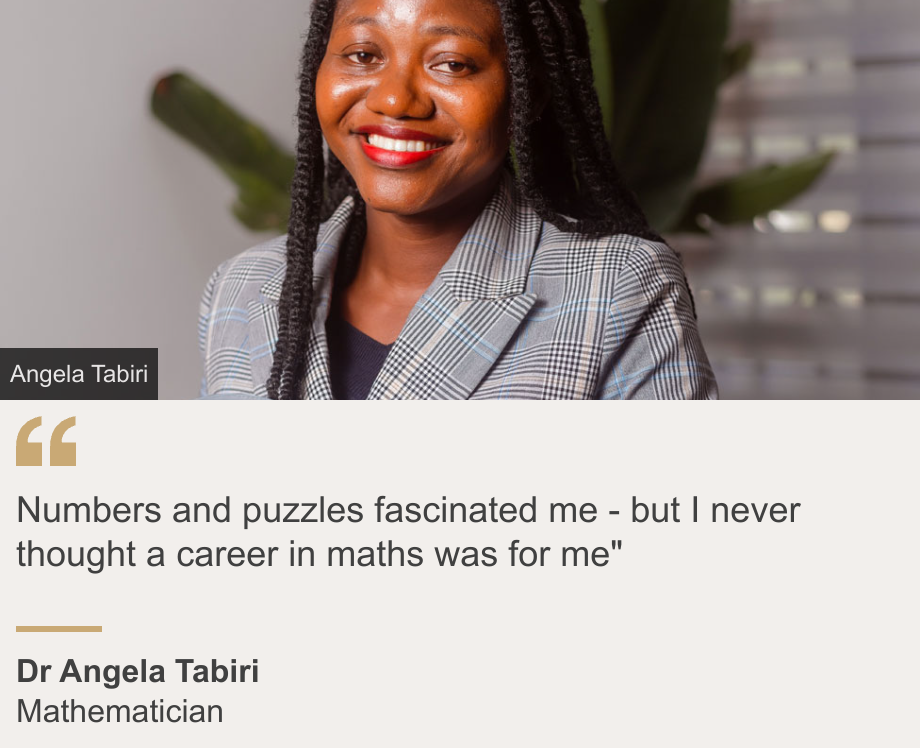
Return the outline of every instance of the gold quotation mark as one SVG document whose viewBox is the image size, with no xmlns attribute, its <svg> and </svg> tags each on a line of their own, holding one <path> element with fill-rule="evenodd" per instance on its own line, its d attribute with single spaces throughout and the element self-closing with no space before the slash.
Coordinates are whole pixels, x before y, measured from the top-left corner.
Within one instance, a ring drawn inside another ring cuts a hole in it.
<svg viewBox="0 0 920 748">
<path fill-rule="evenodd" d="M 71 428 L 76 425 L 76 417 L 71 417 L 59 423 L 52 432 L 50 447 L 50 466 L 76 467 L 76 443 L 63 441 L 64 434 Z M 38 417 L 29 421 L 20 429 L 16 442 L 16 466 L 29 467 L 42 466 L 42 442 L 29 442 L 32 432 L 42 425 L 42 418 Z"/>
<path fill-rule="evenodd" d="M 40 426 L 42 422 L 42 418 L 38 417 L 26 423 L 19 432 L 16 443 L 16 465 L 25 467 L 42 466 L 42 443 L 29 443 L 28 438 L 35 429 Z"/>
<path fill-rule="evenodd" d="M 53 431 L 50 446 L 50 462 L 51 466 L 55 466 L 72 467 L 76 466 L 76 443 L 70 442 L 63 442 L 64 434 L 72 427 L 76 425 L 76 417 L 71 417 L 59 423 Z"/>
</svg>

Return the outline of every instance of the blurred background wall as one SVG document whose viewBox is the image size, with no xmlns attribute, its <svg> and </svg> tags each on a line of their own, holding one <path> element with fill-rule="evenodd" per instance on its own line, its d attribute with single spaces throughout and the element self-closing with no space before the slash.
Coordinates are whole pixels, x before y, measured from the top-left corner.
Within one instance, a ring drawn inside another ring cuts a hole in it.
<svg viewBox="0 0 920 748">
<path fill-rule="evenodd" d="M 248 0 L 4 0 L 0 14 L 0 89 L 3 95 L 0 141 L 4 271 L 0 274 L 0 346 L 145 346 L 160 348 L 160 397 L 195 397 L 199 372 L 196 329 L 198 298 L 209 273 L 219 262 L 266 238 L 243 229 L 227 210 L 236 190 L 210 163 L 151 118 L 148 104 L 151 83 L 163 72 L 184 68 L 262 124 L 289 148 L 295 139 L 296 71 L 310 0 L 275 0 L 269 5 Z M 732 38 L 754 40 L 758 52 L 749 70 L 725 86 L 705 161 L 705 175 L 714 178 L 771 161 L 785 162 L 830 145 L 842 154 L 816 187 L 794 203 L 741 228 L 714 228 L 714 238 L 676 237 L 696 292 L 704 341 L 716 367 L 724 398 L 920 397 L 920 2 L 916 0 L 735 0 Z"/>
<path fill-rule="evenodd" d="M 748 72 L 725 86 L 705 162 L 705 172 L 712 177 L 773 160 L 783 162 L 829 145 L 841 154 L 818 185 L 788 207 L 757 220 L 751 228 L 717 229 L 714 240 L 675 239 L 683 251 L 697 296 L 703 340 L 715 365 L 724 398 L 865 398 L 920 397 L 920 0 L 736 0 L 732 36 L 755 41 L 757 54 Z"/>
<path fill-rule="evenodd" d="M 178 67 L 191 70 L 268 127 L 285 145 L 294 146 L 299 53 L 308 18 L 309 0 L 80 0 L 3 0 L 0 16 L 0 143 L 3 267 L 0 277 L 0 345 L 7 347 L 154 347 L 160 348 L 160 398 L 197 397 L 200 374 L 196 334 L 198 299 L 210 273 L 219 262 L 261 240 L 241 227 L 227 210 L 236 192 L 222 174 L 153 119 L 149 112 L 150 88 L 158 74 Z"/>
</svg>

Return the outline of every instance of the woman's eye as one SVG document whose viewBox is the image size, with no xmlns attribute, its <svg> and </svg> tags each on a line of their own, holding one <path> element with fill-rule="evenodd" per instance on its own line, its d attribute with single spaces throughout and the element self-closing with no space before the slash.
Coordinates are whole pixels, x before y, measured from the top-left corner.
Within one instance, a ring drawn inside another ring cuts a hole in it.
<svg viewBox="0 0 920 748">
<path fill-rule="evenodd" d="M 372 64 L 377 58 L 373 53 L 365 51 L 358 51 L 346 55 L 346 58 L 358 64 L 365 65 Z"/>
<path fill-rule="evenodd" d="M 448 61 L 442 62 L 434 66 L 434 69 L 455 74 L 461 74 L 473 71 L 472 67 L 466 63 L 455 61 Z"/>
</svg>

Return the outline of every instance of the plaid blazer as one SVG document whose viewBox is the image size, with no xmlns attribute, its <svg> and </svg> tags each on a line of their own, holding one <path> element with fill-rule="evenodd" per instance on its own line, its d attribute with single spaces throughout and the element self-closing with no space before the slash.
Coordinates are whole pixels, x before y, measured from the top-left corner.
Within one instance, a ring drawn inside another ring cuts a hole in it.
<svg viewBox="0 0 920 748">
<path fill-rule="evenodd" d="M 498 190 L 411 312 L 374 383 L 368 399 L 638 399 L 717 398 L 716 383 L 698 333 L 679 258 L 668 246 L 627 235 L 596 237 L 567 233 L 541 219 L 516 190 L 512 175 L 506 174 Z M 200 347 L 205 361 L 201 396 L 265 396 L 278 329 L 278 306 L 286 265 L 286 238 L 282 235 L 224 262 L 210 278 L 202 299 L 199 324 Z M 326 331 L 338 246 L 354 209 L 349 197 L 320 228 L 316 253 L 314 322 L 307 350 L 305 398 L 332 399 Z"/>
</svg>

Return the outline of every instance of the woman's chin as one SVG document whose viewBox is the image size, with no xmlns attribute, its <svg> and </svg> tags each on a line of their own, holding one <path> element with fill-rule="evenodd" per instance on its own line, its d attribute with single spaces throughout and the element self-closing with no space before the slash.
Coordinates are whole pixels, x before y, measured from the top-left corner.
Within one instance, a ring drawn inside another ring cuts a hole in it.
<svg viewBox="0 0 920 748">
<path fill-rule="evenodd" d="M 434 196 L 422 194 L 417 195 L 399 194 L 393 194 L 389 191 L 382 191 L 372 189 L 360 191 L 369 210 L 380 213 L 406 217 L 420 216 L 435 211 L 443 207 L 443 202 Z"/>
<path fill-rule="evenodd" d="M 375 175 L 371 178 L 355 180 L 369 211 L 407 217 L 428 218 L 452 222 L 474 210 L 478 214 L 484 201 L 490 196 L 497 181 L 496 175 L 480 178 L 472 178 L 466 174 L 438 175 L 395 171 L 391 174 Z"/>
</svg>

